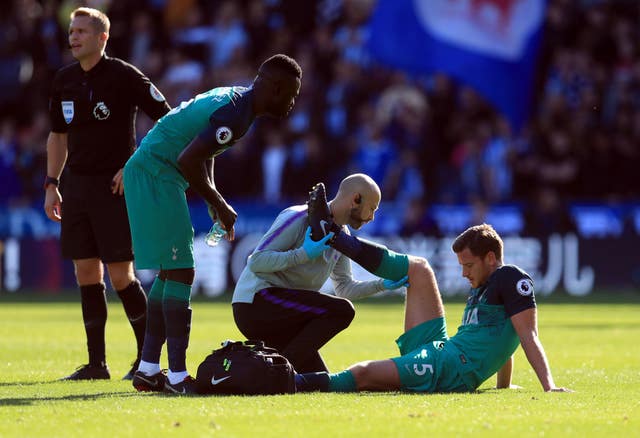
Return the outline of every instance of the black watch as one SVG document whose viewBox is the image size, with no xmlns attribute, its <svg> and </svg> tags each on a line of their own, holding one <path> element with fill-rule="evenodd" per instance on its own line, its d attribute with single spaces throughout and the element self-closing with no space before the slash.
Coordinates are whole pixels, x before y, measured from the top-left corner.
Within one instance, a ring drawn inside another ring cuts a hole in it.
<svg viewBox="0 0 640 438">
<path fill-rule="evenodd" d="M 51 184 L 52 184 L 57 187 L 59 186 L 59 181 L 58 179 L 53 177 L 47 176 L 45 179 L 44 185 L 44 189 L 48 189 L 46 188 Z"/>
</svg>

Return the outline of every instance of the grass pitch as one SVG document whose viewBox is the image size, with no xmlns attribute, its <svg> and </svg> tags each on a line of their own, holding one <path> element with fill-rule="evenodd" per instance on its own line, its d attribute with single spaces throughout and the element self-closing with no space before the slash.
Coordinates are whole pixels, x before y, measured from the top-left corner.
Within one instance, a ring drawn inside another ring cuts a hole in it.
<svg viewBox="0 0 640 438">
<path fill-rule="evenodd" d="M 495 377 L 487 381 L 477 393 L 420 395 L 397 393 L 327 394 L 323 393 L 250 397 L 180 397 L 136 393 L 129 383 L 118 379 L 127 372 L 134 355 L 134 338 L 119 301 L 110 301 L 107 328 L 107 359 L 113 376 L 111 381 L 77 382 L 55 381 L 86 361 L 85 341 L 79 302 L 24 302 L 0 293 L 0 437 L 148 437 L 173 436 L 204 437 L 251 437 L 434 436 L 640 436 L 640 295 L 634 294 L 608 302 L 593 296 L 559 301 L 539 298 L 539 330 L 557 384 L 577 390 L 572 394 L 544 394 L 521 349 L 517 351 L 513 381 L 524 389 L 494 391 Z M 357 315 L 352 325 L 321 350 L 330 368 L 336 372 L 359 360 L 385 358 L 396 355 L 394 340 L 402 331 L 402 303 L 400 299 L 371 300 L 356 302 Z M 229 302 L 193 301 L 192 335 L 187 365 L 194 375 L 200 361 L 224 339 L 242 339 L 233 322 Z M 450 334 L 455 333 L 463 306 L 461 302 L 445 303 Z"/>
</svg>

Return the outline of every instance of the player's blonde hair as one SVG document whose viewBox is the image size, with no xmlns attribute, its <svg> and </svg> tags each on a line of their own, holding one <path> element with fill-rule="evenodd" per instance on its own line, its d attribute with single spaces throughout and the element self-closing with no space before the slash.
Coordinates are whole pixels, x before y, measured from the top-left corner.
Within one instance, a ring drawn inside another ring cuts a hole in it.
<svg viewBox="0 0 640 438">
<path fill-rule="evenodd" d="M 85 16 L 91 18 L 91 25 L 99 32 L 104 32 L 109 34 L 110 26 L 110 21 L 106 14 L 96 9 L 87 7 L 79 7 L 72 11 L 70 15 L 71 20 L 78 16 Z"/>
</svg>

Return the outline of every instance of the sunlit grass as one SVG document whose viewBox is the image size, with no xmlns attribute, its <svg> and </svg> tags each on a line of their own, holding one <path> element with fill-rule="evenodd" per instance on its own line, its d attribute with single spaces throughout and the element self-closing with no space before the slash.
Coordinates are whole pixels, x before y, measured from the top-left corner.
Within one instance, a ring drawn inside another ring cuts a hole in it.
<svg viewBox="0 0 640 438">
<path fill-rule="evenodd" d="M 58 436 L 67 437 L 168 436 L 285 436 L 323 437 L 346 436 L 559 436 L 640 436 L 640 300 L 634 299 L 613 304 L 588 304 L 589 298 L 561 303 L 539 302 L 540 335 L 546 349 L 557 384 L 577 390 L 572 394 L 545 394 L 520 349 L 517 354 L 513 381 L 524 389 L 493 391 L 494 379 L 487 381 L 476 394 L 418 395 L 396 393 L 330 394 L 323 393 L 254 397 L 177 397 L 136 393 L 129 383 L 118 379 L 127 372 L 134 355 L 134 339 L 119 302 L 110 302 L 107 330 L 107 356 L 112 375 L 111 381 L 79 382 L 56 382 L 86 360 L 85 341 L 78 302 L 22 303 L 0 298 L 0 437 Z M 357 315 L 351 327 L 331 341 L 322 352 L 330 368 L 336 371 L 363 359 L 386 358 L 397 354 L 393 340 L 402 332 L 402 304 L 400 300 L 372 301 L 356 302 Z M 188 367 L 194 374 L 200 361 L 224 339 L 241 339 L 233 322 L 230 303 L 195 301 L 191 341 L 188 353 Z M 447 303 L 447 320 L 452 335 L 462 312 L 462 303 Z"/>
</svg>

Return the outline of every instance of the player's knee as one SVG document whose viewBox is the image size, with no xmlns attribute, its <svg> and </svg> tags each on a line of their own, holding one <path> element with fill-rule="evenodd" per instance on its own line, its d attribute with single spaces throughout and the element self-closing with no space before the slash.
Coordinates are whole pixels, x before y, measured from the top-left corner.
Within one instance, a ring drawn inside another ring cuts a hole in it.
<svg viewBox="0 0 640 438">
<path fill-rule="evenodd" d="M 354 378 L 358 390 L 396 390 L 400 388 L 400 381 L 396 366 L 391 360 L 383 360 L 381 361 L 366 361 L 355 364 L 349 368 Z"/>
<path fill-rule="evenodd" d="M 412 278 L 423 277 L 434 277 L 435 275 L 431 266 L 425 258 L 412 256 L 409 259 L 409 281 L 411 284 Z"/>
<path fill-rule="evenodd" d="M 349 369 L 351 372 L 357 385 L 358 389 L 363 389 L 371 387 L 375 382 L 375 374 L 372 365 L 373 361 L 363 361 L 351 366 Z"/>
</svg>

